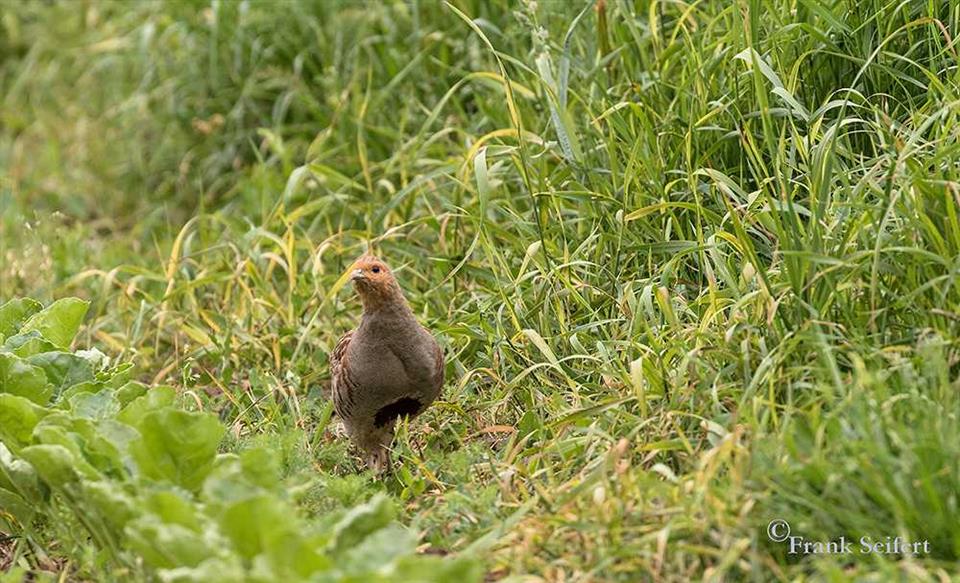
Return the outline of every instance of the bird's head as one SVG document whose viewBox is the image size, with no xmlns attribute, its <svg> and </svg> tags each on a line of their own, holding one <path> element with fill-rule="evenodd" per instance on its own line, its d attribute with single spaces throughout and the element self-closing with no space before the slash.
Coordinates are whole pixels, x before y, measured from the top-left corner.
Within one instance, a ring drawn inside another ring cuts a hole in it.
<svg viewBox="0 0 960 583">
<path fill-rule="evenodd" d="M 352 267 L 351 280 L 363 303 L 365 308 L 375 308 L 392 301 L 398 300 L 403 301 L 403 297 L 397 281 L 389 267 L 381 259 L 369 254 L 365 254 L 355 261 Z"/>
</svg>

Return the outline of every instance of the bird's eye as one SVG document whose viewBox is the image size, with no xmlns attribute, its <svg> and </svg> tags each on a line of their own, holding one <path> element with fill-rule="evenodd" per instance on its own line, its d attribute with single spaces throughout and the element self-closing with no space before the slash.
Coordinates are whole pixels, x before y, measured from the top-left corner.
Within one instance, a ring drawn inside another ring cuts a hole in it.
<svg viewBox="0 0 960 583">
<path fill-rule="evenodd" d="M 379 273 L 381 270 L 382 269 L 378 266 L 375 266 L 370 270 L 374 273 Z"/>
</svg>

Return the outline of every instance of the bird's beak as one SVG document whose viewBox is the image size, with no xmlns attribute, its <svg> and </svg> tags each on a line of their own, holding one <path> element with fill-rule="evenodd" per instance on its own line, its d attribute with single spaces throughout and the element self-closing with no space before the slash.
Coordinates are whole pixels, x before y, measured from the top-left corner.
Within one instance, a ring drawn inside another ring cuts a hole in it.
<svg viewBox="0 0 960 583">
<path fill-rule="evenodd" d="M 353 271 L 351 277 L 351 281 L 356 281 L 365 279 L 365 277 L 362 270 L 358 268 Z"/>
</svg>

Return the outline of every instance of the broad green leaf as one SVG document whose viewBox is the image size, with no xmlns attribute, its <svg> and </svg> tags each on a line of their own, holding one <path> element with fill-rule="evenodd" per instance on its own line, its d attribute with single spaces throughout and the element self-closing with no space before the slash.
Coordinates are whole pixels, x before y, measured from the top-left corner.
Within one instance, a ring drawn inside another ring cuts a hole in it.
<svg viewBox="0 0 960 583">
<path fill-rule="evenodd" d="M 281 474 L 280 459 L 275 453 L 262 448 L 253 448 L 242 451 L 239 455 L 241 465 L 245 477 L 255 484 L 270 491 L 278 485 Z"/>
<path fill-rule="evenodd" d="M 89 302 L 75 298 L 63 298 L 53 303 L 39 312 L 32 315 L 22 326 L 21 333 L 37 330 L 48 340 L 62 349 L 68 348 L 77 332 L 89 307 Z"/>
<path fill-rule="evenodd" d="M 291 580 L 310 577 L 318 572 L 330 570 L 333 566 L 333 561 L 321 552 L 323 546 L 315 541 L 303 536 L 299 531 L 292 529 L 273 537 L 268 541 L 265 553 L 256 559 L 264 559 L 269 566 L 269 571 L 274 574 L 274 579 Z"/>
<path fill-rule="evenodd" d="M 96 377 L 100 381 L 107 382 L 110 387 L 119 388 L 130 382 L 134 373 L 134 367 L 133 363 L 121 363 L 111 369 L 98 372 Z"/>
<path fill-rule="evenodd" d="M 139 439 L 141 434 L 128 425 L 112 419 L 100 421 L 96 425 L 96 434 L 88 444 L 88 454 L 100 470 L 107 471 L 111 468 L 116 470 L 132 466 L 133 462 L 130 452 L 130 444 Z M 109 466 L 106 464 L 109 459 Z"/>
<path fill-rule="evenodd" d="M 151 514 L 140 517 L 128 523 L 125 529 L 129 546 L 144 559 L 147 564 L 154 568 L 193 567 L 215 554 L 205 541 L 202 535 L 181 525 L 164 523 L 156 516 Z"/>
<path fill-rule="evenodd" d="M 399 525 L 394 523 L 370 534 L 343 552 L 337 559 L 338 567 L 349 573 L 361 574 L 382 569 L 386 565 L 403 556 L 415 552 L 416 544 L 416 537 L 408 530 Z"/>
<path fill-rule="evenodd" d="M 31 316 L 43 309 L 41 303 L 29 298 L 18 298 L 11 300 L 0 306 L 0 339 L 7 338 L 18 333 L 26 320 Z"/>
<path fill-rule="evenodd" d="M 437 557 L 418 555 L 408 555 L 401 558 L 385 572 L 388 580 L 412 583 L 426 583 L 430 582 L 443 583 L 454 580 L 458 583 L 479 583 L 484 580 L 484 570 L 482 564 L 478 561 L 469 557 Z"/>
<path fill-rule="evenodd" d="M 232 557 L 213 557 L 205 560 L 195 567 L 181 567 L 158 570 L 157 575 L 162 583 L 244 583 L 251 580 L 246 574 L 238 558 Z"/>
<path fill-rule="evenodd" d="M 29 526 L 36 512 L 36 507 L 18 494 L 4 488 L 0 487 L 0 532 L 16 532 L 21 531 L 27 526 Z"/>
<path fill-rule="evenodd" d="M 8 571 L 0 572 L 0 583 L 23 583 L 26 581 L 32 581 L 31 577 L 36 577 L 36 571 L 30 570 L 26 567 L 20 566 L 12 566 Z M 42 581 L 41 579 L 37 578 L 36 581 Z M 49 581 L 50 579 L 45 580 Z"/>
<path fill-rule="evenodd" d="M 89 510 L 95 510 L 100 517 L 108 524 L 113 532 L 121 532 L 126 524 L 140 513 L 133 499 L 119 487 L 117 483 L 111 481 L 101 480 L 99 481 L 85 481 L 82 486 L 84 503 L 89 506 Z"/>
<path fill-rule="evenodd" d="M 93 371 L 89 361 L 70 353 L 64 352 L 48 352 L 30 356 L 26 361 L 43 369 L 49 382 L 53 384 L 57 393 L 71 386 L 88 381 L 94 381 Z"/>
<path fill-rule="evenodd" d="M 212 467 L 217 448 L 225 430 L 214 415 L 206 413 L 194 413 L 171 409 L 163 409 L 145 414 L 137 426 L 143 438 L 131 444 L 131 453 L 143 475 L 158 480 L 168 480 L 193 491 L 199 488 Z"/>
<path fill-rule="evenodd" d="M 0 439 L 10 444 L 22 446 L 30 443 L 34 428 L 40 420 L 50 412 L 21 396 L 6 394 L 0 394 Z"/>
<path fill-rule="evenodd" d="M 197 517 L 197 511 L 192 501 L 188 499 L 181 489 L 173 491 L 158 491 L 150 494 L 144 501 L 144 508 L 156 515 L 165 523 L 178 524 L 198 533 L 201 532 L 202 526 Z"/>
<path fill-rule="evenodd" d="M 104 383 L 97 381 L 85 381 L 68 387 L 62 390 L 57 396 L 56 403 L 56 407 L 64 409 L 70 409 L 70 400 L 77 395 L 82 394 L 89 394 L 98 393 L 105 388 Z"/>
<path fill-rule="evenodd" d="M 27 461 L 15 458 L 11 451 L 2 443 L 0 443 L 0 487 L 15 493 L 34 504 L 41 502 L 44 497 L 36 471 Z"/>
<path fill-rule="evenodd" d="M 27 362 L 12 354 L 0 353 L 0 392 L 22 396 L 40 405 L 47 404 L 53 392 L 53 385 L 49 384 L 46 375 L 42 369 Z"/>
<path fill-rule="evenodd" d="M 521 418 L 518 424 L 518 437 L 524 437 L 537 431 L 543 429 L 543 424 L 538 415 L 532 410 L 528 410 Z"/>
<path fill-rule="evenodd" d="M 48 485 L 55 488 L 79 481 L 79 477 L 75 469 L 77 462 L 70 450 L 61 445 L 43 445 L 26 446 L 19 454 L 34 467 L 42 480 Z"/>
<path fill-rule="evenodd" d="M 97 478 L 100 473 L 119 478 L 126 478 L 130 473 L 127 468 L 134 467 L 129 452 L 129 444 L 140 437 L 139 433 L 128 425 L 109 419 L 94 422 L 89 419 L 74 416 L 61 412 L 57 412 L 45 417 L 34 430 L 34 442 L 50 444 L 59 444 L 71 450 L 80 461 L 80 467 L 88 477 Z"/>
<path fill-rule="evenodd" d="M 73 413 L 79 417 L 94 420 L 102 420 L 114 418 L 120 410 L 121 406 L 111 390 L 103 390 L 96 393 L 88 393 L 86 392 L 74 395 L 69 399 L 70 407 Z"/>
<path fill-rule="evenodd" d="M 158 386 L 148 390 L 145 394 L 132 400 L 117 416 L 118 420 L 132 426 L 138 426 L 142 418 L 147 414 L 151 412 L 162 408 L 171 406 L 175 400 L 176 394 L 175 390 L 171 387 L 167 386 Z"/>
<path fill-rule="evenodd" d="M 359 505 L 351 509 L 334 527 L 334 537 L 330 544 L 333 553 L 341 553 L 355 546 L 362 540 L 374 532 L 386 526 L 394 519 L 395 511 L 393 504 L 387 496 L 380 493 L 364 504 Z"/>
<path fill-rule="evenodd" d="M 228 507 L 220 518 L 221 530 L 231 541 L 237 552 L 246 559 L 250 559 L 268 549 L 272 541 L 294 530 L 296 523 L 291 509 L 276 498 L 265 494 L 261 494 L 235 503 Z"/>
<path fill-rule="evenodd" d="M 83 447 L 85 440 L 83 436 L 60 425 L 47 422 L 49 418 L 40 422 L 34 430 L 34 442 L 43 445 L 58 446 L 70 452 L 72 468 L 88 478 L 95 479 L 99 477 L 99 473 L 87 459 L 83 451 Z M 37 468 L 40 473 L 44 476 L 42 468 Z"/>
<path fill-rule="evenodd" d="M 264 490 L 248 477 L 245 473 L 239 458 L 236 454 L 229 453 L 216 456 L 212 470 L 204 482 L 202 490 L 203 498 L 212 509 L 221 509 L 240 501 L 262 494 Z"/>
<path fill-rule="evenodd" d="M 38 331 L 35 330 L 24 334 L 17 334 L 7 338 L 4 343 L 4 347 L 20 357 L 26 357 L 45 352 L 54 351 L 59 350 L 53 343 L 45 339 Z"/>
<path fill-rule="evenodd" d="M 125 407 L 135 399 L 147 393 L 149 389 L 148 385 L 135 381 L 128 381 L 117 389 L 115 395 L 121 406 Z"/>
</svg>

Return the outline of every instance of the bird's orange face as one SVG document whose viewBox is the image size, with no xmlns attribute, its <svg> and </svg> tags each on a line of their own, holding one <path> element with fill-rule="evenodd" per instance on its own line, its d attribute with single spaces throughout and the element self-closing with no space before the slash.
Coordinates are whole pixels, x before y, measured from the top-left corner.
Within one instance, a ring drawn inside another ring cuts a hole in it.
<svg viewBox="0 0 960 583">
<path fill-rule="evenodd" d="M 377 257 L 370 255 L 364 255 L 355 262 L 352 269 L 351 280 L 361 294 L 368 292 L 386 292 L 392 290 L 395 284 L 395 278 L 387 265 Z"/>
</svg>

